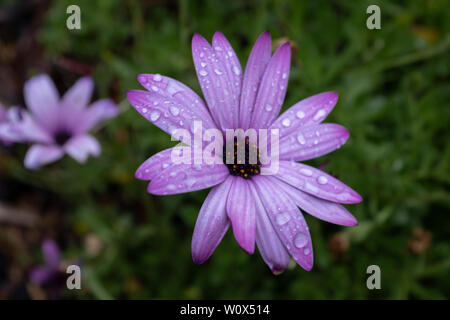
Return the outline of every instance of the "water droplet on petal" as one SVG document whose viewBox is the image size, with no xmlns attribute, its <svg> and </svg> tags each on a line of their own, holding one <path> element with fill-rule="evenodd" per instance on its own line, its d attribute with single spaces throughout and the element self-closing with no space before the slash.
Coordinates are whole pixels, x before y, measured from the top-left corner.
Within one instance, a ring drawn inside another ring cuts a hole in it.
<svg viewBox="0 0 450 320">
<path fill-rule="evenodd" d="M 224 73 L 222 71 L 216 68 L 215 70 L 214 68 L 214 72 L 218 75 L 222 75 Z"/>
<path fill-rule="evenodd" d="M 152 112 L 150 116 L 151 121 L 153 121 L 153 122 L 158 120 L 159 119 L 161 114 L 160 113 L 160 112 L 156 110 Z"/>
<path fill-rule="evenodd" d="M 319 191 L 319 189 L 314 185 L 310 183 L 306 183 L 305 187 L 306 187 L 307 190 L 313 193 L 318 193 Z"/>
<path fill-rule="evenodd" d="M 287 75 L 287 73 L 285 72 L 283 72 L 282 77 L 282 79 L 286 79 Z"/>
<path fill-rule="evenodd" d="M 237 66 L 233 66 L 233 71 L 236 75 L 240 75 L 241 71 L 240 70 Z"/>
<path fill-rule="evenodd" d="M 282 120 L 282 125 L 285 127 L 289 127 L 291 123 L 291 120 L 288 118 L 286 118 Z"/>
<path fill-rule="evenodd" d="M 180 111 L 179 112 L 179 108 L 175 106 L 171 106 L 170 109 L 171 114 L 174 116 L 178 116 Z"/>
<path fill-rule="evenodd" d="M 318 110 L 314 117 L 315 122 L 316 121 L 319 121 L 325 114 L 326 113 L 324 109 L 319 109 L 321 110 Z"/>
<path fill-rule="evenodd" d="M 208 74 L 206 70 L 203 69 L 199 71 L 199 74 L 202 76 L 206 76 Z"/>
<path fill-rule="evenodd" d="M 144 107 L 143 109 L 142 107 L 142 113 L 144 113 L 144 114 L 148 112 L 148 109 Z"/>
<path fill-rule="evenodd" d="M 153 80 L 157 82 L 161 81 L 162 79 L 162 78 L 160 74 L 156 74 L 153 76 Z"/>
<path fill-rule="evenodd" d="M 304 145 L 306 142 L 305 138 L 302 133 L 299 133 L 297 137 L 297 140 L 300 144 Z"/>
<path fill-rule="evenodd" d="M 324 185 L 322 184 L 326 184 L 328 181 L 328 180 L 325 176 L 319 176 L 317 179 L 318 183 Z"/>
<path fill-rule="evenodd" d="M 303 119 L 305 117 L 305 113 L 304 112 L 300 110 L 300 111 L 297 112 L 296 115 L 299 119 Z"/>
<path fill-rule="evenodd" d="M 300 170 L 300 174 L 301 173 L 306 176 L 312 176 L 313 173 L 312 170 L 305 168 L 301 168 Z"/>
<path fill-rule="evenodd" d="M 309 255 L 310 251 L 310 249 L 309 248 L 305 248 L 304 247 L 303 252 L 305 255 Z"/>
<path fill-rule="evenodd" d="M 268 104 L 266 104 L 266 108 L 265 106 L 266 111 L 271 111 L 273 109 L 272 105 Z"/>
<path fill-rule="evenodd" d="M 287 213 L 281 213 L 276 216 L 276 221 L 279 226 L 281 226 L 287 223 L 290 219 L 290 215 Z"/>
<path fill-rule="evenodd" d="M 294 244 L 297 248 L 301 248 L 305 246 L 308 242 L 308 237 L 305 233 L 301 232 L 300 232 L 295 236 L 294 240 Z"/>
<path fill-rule="evenodd" d="M 176 189 L 176 186 L 174 184 L 170 184 L 166 186 L 166 189 L 172 191 Z"/>
<path fill-rule="evenodd" d="M 158 92 L 158 87 L 154 85 L 153 86 L 152 84 L 151 89 L 156 92 L 157 90 Z"/>
</svg>

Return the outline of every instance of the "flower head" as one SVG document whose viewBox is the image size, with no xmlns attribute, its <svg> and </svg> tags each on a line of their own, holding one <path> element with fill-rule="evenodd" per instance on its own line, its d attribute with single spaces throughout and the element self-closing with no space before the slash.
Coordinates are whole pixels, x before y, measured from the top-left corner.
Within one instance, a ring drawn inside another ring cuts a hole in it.
<svg viewBox="0 0 450 320">
<path fill-rule="evenodd" d="M 264 260 L 274 273 L 282 272 L 287 266 L 291 257 L 306 270 L 311 270 L 313 263 L 313 252 L 310 234 L 301 209 L 320 219 L 342 225 L 355 225 L 358 221 L 339 203 L 355 203 L 363 200 L 356 192 L 333 177 L 317 169 L 298 162 L 318 157 L 339 148 L 348 138 L 349 132 L 341 125 L 321 123 L 337 103 L 338 95 L 333 92 L 321 93 L 300 101 L 278 117 L 285 97 L 289 75 L 291 52 L 289 43 L 282 44 L 272 56 L 270 33 L 264 32 L 257 40 L 250 54 L 244 73 L 233 49 L 222 33 L 216 31 L 211 44 L 198 34 L 193 35 L 192 52 L 197 75 L 206 103 L 193 91 L 176 80 L 156 74 L 140 74 L 137 80 L 149 91 L 133 90 L 127 93 L 130 102 L 145 118 L 171 135 L 180 127 L 196 134 L 195 121 L 201 121 L 204 129 L 213 129 L 223 133 L 230 129 L 266 129 L 279 133 L 279 150 L 254 144 L 248 139 L 240 141 L 224 139 L 223 144 L 231 147 L 230 151 L 222 152 L 215 150 L 220 159 L 224 159 L 241 147 L 245 152 L 245 162 L 235 158 L 230 162 L 198 163 L 194 152 L 190 163 L 175 163 L 172 156 L 178 152 L 173 148 L 165 150 L 151 157 L 138 168 L 136 175 L 137 179 L 150 180 L 148 192 L 154 194 L 174 194 L 212 187 L 199 213 L 192 240 L 192 256 L 195 263 L 202 263 L 209 258 L 230 226 L 239 245 L 250 254 L 254 252 L 255 242 Z M 262 174 L 268 165 L 262 162 L 265 150 L 277 156 L 277 169 L 271 174 Z M 256 149 L 254 162 L 247 162 L 249 150 Z M 195 144 L 187 148 L 195 149 Z"/>
<path fill-rule="evenodd" d="M 59 281 L 61 276 L 62 271 L 60 270 L 61 258 L 61 253 L 59 248 L 56 242 L 50 239 L 47 239 L 42 242 L 42 251 L 44 259 L 44 264 L 33 268 L 30 273 L 30 278 L 33 282 L 38 284 L 43 285 L 51 284 L 52 282 Z"/>
<path fill-rule="evenodd" d="M 84 77 L 80 79 L 60 98 L 57 89 L 48 75 L 40 74 L 27 81 L 24 88 L 24 98 L 29 111 L 21 110 L 21 121 L 16 127 L 22 141 L 34 143 L 25 156 L 25 166 L 29 169 L 36 169 L 44 165 L 59 159 L 66 153 L 81 163 L 85 162 L 89 155 L 98 156 L 101 150 L 98 141 L 87 132 L 99 122 L 114 116 L 118 114 L 118 108 L 111 99 L 99 100 L 88 106 L 93 90 L 94 83 L 90 77 Z"/>
</svg>

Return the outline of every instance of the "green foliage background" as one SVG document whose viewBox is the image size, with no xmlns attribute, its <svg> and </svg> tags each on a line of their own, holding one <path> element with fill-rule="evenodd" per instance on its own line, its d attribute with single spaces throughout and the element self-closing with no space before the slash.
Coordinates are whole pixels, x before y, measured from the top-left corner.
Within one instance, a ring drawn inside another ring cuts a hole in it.
<svg viewBox="0 0 450 320">
<path fill-rule="evenodd" d="M 64 231 L 71 234 L 64 246 L 65 257 L 78 257 L 83 261 L 84 289 L 75 294 L 75 298 L 178 299 L 345 299 L 446 299 L 450 292 L 450 167 L 450 58 L 450 11 L 447 1 L 255 1 L 220 0 L 204 1 L 61 0 L 53 2 L 38 35 L 51 62 L 66 56 L 93 66 L 98 97 L 108 96 L 111 79 L 115 80 L 123 113 L 96 133 L 103 147 L 102 156 L 81 165 L 68 158 L 36 172 L 27 172 L 22 166 L 22 157 L 8 158 L 8 176 L 51 193 L 61 206 L 65 219 Z M 146 182 L 134 180 L 134 170 L 148 157 L 172 144 L 169 137 L 138 114 L 125 99 L 125 90 L 141 88 L 136 79 L 138 73 L 159 73 L 178 79 L 200 93 L 190 52 L 190 40 L 195 31 L 210 39 L 217 29 L 229 38 L 244 67 L 253 43 L 262 31 L 269 30 L 273 39 L 288 37 L 298 48 L 293 57 L 285 108 L 306 97 L 323 91 L 334 90 L 340 94 L 338 104 L 326 121 L 339 123 L 349 129 L 351 137 L 341 149 L 309 163 L 315 166 L 329 160 L 326 170 L 359 192 L 364 198 L 364 203 L 346 206 L 360 221 L 357 227 L 335 226 L 308 216 L 316 263 L 312 271 L 306 272 L 297 266 L 277 276 L 273 276 L 257 252 L 251 257 L 240 249 L 230 231 L 208 262 L 199 266 L 192 264 L 190 242 L 197 214 L 208 191 L 161 197 L 146 194 Z M 413 230 L 420 227 L 432 233 L 431 248 L 420 254 L 413 254 L 407 249 Z M 65 27 L 67 6 L 75 3 L 81 7 L 82 30 L 68 31 Z M 382 273 L 382 290 L 367 290 L 366 285 L 366 267 L 373 264 L 380 265 Z M 377 3 L 381 8 L 382 30 L 367 30 L 366 25 L 366 7 Z M 337 233 L 349 239 L 349 247 L 342 259 L 334 259 L 328 241 Z M 103 250 L 96 256 L 86 254 L 83 238 L 88 234 L 95 234 L 103 243 Z M 39 248 L 35 247 L 34 260 L 39 261 Z M 26 150 L 18 146 L 20 157 Z"/>
</svg>

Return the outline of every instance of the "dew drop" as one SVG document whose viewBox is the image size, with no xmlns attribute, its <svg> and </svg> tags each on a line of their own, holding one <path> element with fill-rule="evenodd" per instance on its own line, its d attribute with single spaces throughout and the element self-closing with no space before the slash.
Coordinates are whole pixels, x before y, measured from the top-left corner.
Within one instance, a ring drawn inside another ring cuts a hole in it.
<svg viewBox="0 0 450 320">
<path fill-rule="evenodd" d="M 303 251 L 304 255 L 309 255 L 310 251 L 310 249 L 308 248 L 304 248 Z"/>
<path fill-rule="evenodd" d="M 199 71 L 199 74 L 202 76 L 206 76 L 208 74 L 207 71 L 202 69 L 202 70 Z"/>
<path fill-rule="evenodd" d="M 174 116 L 178 116 L 180 112 L 178 107 L 174 106 L 171 106 L 170 109 L 171 114 Z"/>
<path fill-rule="evenodd" d="M 143 109 L 142 107 L 142 113 L 146 114 L 148 111 L 148 109 L 144 107 Z"/>
<path fill-rule="evenodd" d="M 291 120 L 288 118 L 286 118 L 282 120 L 282 125 L 285 127 L 289 127 L 291 124 Z"/>
<path fill-rule="evenodd" d="M 324 185 L 322 184 L 326 184 L 328 181 L 328 180 L 325 176 L 319 176 L 317 179 L 318 183 Z"/>
<path fill-rule="evenodd" d="M 299 119 L 303 119 L 305 117 L 305 113 L 304 112 L 300 110 L 300 111 L 297 112 L 296 115 Z"/>
<path fill-rule="evenodd" d="M 305 138 L 302 133 L 299 133 L 297 137 L 297 141 L 302 145 L 304 145 L 306 142 Z"/>
<path fill-rule="evenodd" d="M 276 216 L 276 221 L 279 226 L 285 225 L 290 219 L 290 215 L 287 213 L 281 213 Z"/>
<path fill-rule="evenodd" d="M 300 173 L 301 173 L 306 176 L 312 176 L 313 173 L 312 170 L 306 168 L 302 168 L 301 170 L 300 168 Z"/>
<path fill-rule="evenodd" d="M 282 77 L 282 79 L 286 79 L 287 75 L 287 73 L 285 72 L 283 72 Z"/>
<path fill-rule="evenodd" d="M 266 111 L 271 111 L 273 109 L 272 105 L 268 104 L 266 104 L 266 108 L 265 106 Z"/>
<path fill-rule="evenodd" d="M 160 117 L 161 113 L 160 115 L 160 112 L 155 110 L 155 111 L 152 112 L 150 116 L 151 121 L 157 121 Z"/>
<path fill-rule="evenodd" d="M 218 75 L 222 75 L 224 73 L 222 71 L 216 68 L 215 70 L 214 68 L 214 72 Z"/>
<path fill-rule="evenodd" d="M 176 189 L 176 186 L 174 184 L 170 184 L 168 185 L 167 185 L 166 189 L 172 191 Z"/>
<path fill-rule="evenodd" d="M 295 236 L 294 240 L 294 244 L 297 248 L 301 248 L 305 246 L 308 242 L 308 236 L 302 232 L 300 232 Z"/>
<path fill-rule="evenodd" d="M 325 114 L 325 110 L 323 109 L 319 109 L 321 110 L 318 110 L 313 119 L 316 121 L 320 120 Z"/>
<path fill-rule="evenodd" d="M 240 75 L 241 71 L 240 70 L 237 66 L 233 66 L 233 71 L 235 74 L 236 75 Z"/>
<path fill-rule="evenodd" d="M 152 84 L 151 89 L 156 92 L 157 90 L 158 92 L 158 87 L 154 85 L 153 86 Z"/>
<path fill-rule="evenodd" d="M 153 76 L 153 80 L 157 82 L 161 81 L 162 79 L 162 78 L 160 74 L 156 74 Z"/>
<path fill-rule="evenodd" d="M 307 190 L 313 193 L 318 193 L 319 191 L 319 189 L 317 187 L 310 183 L 306 183 L 306 186 L 305 186 Z"/>
</svg>

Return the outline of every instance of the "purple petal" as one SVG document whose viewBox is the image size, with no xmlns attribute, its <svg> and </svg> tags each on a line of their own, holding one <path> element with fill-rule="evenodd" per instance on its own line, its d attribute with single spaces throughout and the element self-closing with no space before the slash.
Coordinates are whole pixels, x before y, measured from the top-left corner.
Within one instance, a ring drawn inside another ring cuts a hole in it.
<svg viewBox="0 0 450 320">
<path fill-rule="evenodd" d="M 278 48 L 269 62 L 262 78 L 256 99 L 254 110 L 252 116 L 251 127 L 255 129 L 264 128 L 268 128 L 278 115 L 284 100 L 286 92 L 289 75 L 291 52 L 289 43 L 287 42 Z"/>
<path fill-rule="evenodd" d="M 59 265 L 61 260 L 61 254 L 58 246 L 56 242 L 50 239 L 47 239 L 43 241 L 42 245 L 42 249 L 45 260 L 47 265 L 53 268 L 58 268 Z"/>
<path fill-rule="evenodd" d="M 94 86 L 93 81 L 91 77 L 83 77 L 78 80 L 63 96 L 61 102 L 62 107 L 72 109 L 80 110 L 85 108 L 88 104 L 91 98 Z"/>
<path fill-rule="evenodd" d="M 334 92 L 325 92 L 307 98 L 302 100 L 291 107 L 278 118 L 270 127 L 270 129 L 279 129 L 280 137 L 284 137 L 292 132 L 296 132 L 302 127 L 321 123 L 334 107 L 338 98 L 338 94 Z"/>
<path fill-rule="evenodd" d="M 303 161 L 315 158 L 329 153 L 341 147 L 345 143 L 349 136 L 349 133 L 347 129 L 337 124 L 321 124 L 303 127 L 302 127 L 286 136 L 281 137 L 279 142 L 280 160 L 286 160 Z"/>
<path fill-rule="evenodd" d="M 95 157 L 99 156 L 101 152 L 101 148 L 97 140 L 93 137 L 87 134 L 79 135 L 74 137 L 67 142 L 64 146 L 64 150 L 73 158 L 80 163 L 84 163 L 90 155 Z"/>
<path fill-rule="evenodd" d="M 174 79 L 157 74 L 140 74 L 137 78 L 141 85 L 150 91 L 155 92 L 165 97 L 176 101 L 192 114 L 196 118 L 203 121 L 202 125 L 205 129 L 216 128 L 216 125 L 202 99 L 192 90 L 190 88 Z"/>
<path fill-rule="evenodd" d="M 288 196 L 284 192 L 279 190 L 276 183 L 273 182 L 274 177 L 264 176 L 257 176 L 253 178 L 256 189 L 271 221 L 279 237 L 284 244 L 287 250 L 296 262 L 304 269 L 308 271 L 312 269 L 313 263 L 313 256 L 312 243 L 308 227 L 301 212 Z"/>
<path fill-rule="evenodd" d="M 239 101 L 241 91 L 242 79 L 242 69 L 239 61 L 232 47 L 226 38 L 221 32 L 217 31 L 213 36 L 212 45 L 217 56 L 222 63 L 225 68 L 225 72 L 229 80 L 232 89 L 234 94 L 237 98 L 237 101 Z M 238 122 L 239 113 L 237 113 L 235 122 Z"/>
<path fill-rule="evenodd" d="M 361 202 L 362 200 L 361 196 L 352 189 L 333 177 L 317 169 L 300 163 L 285 161 L 280 161 L 278 173 L 276 174 L 276 178 L 286 182 L 294 187 L 317 197 L 327 200 L 340 203 L 354 203 Z"/>
<path fill-rule="evenodd" d="M 163 170 L 170 166 L 172 164 L 172 160 L 171 155 L 175 148 L 169 148 L 153 155 L 143 163 L 140 166 L 136 171 L 135 176 L 138 179 L 143 180 L 147 180 L 145 181 L 151 180 L 159 174 Z"/>
<path fill-rule="evenodd" d="M 160 195 L 184 193 L 207 188 L 214 186 L 224 181 L 229 174 L 229 171 L 225 165 L 219 164 L 208 165 L 203 162 L 202 164 L 173 164 L 164 170 L 149 183 L 147 191 L 152 194 Z"/>
<path fill-rule="evenodd" d="M 53 145 L 45 146 L 47 145 L 33 145 L 28 151 L 25 157 L 25 168 L 32 170 L 37 169 L 44 165 L 55 161 L 59 159 L 64 155 L 64 151 L 60 147 Z"/>
<path fill-rule="evenodd" d="M 277 179 L 277 182 L 279 186 L 300 208 L 319 219 L 335 224 L 347 226 L 353 226 L 357 224 L 357 221 L 353 215 L 345 209 L 342 205 L 312 196 L 302 191 L 295 188 L 288 184 Z"/>
<path fill-rule="evenodd" d="M 275 275 L 284 271 L 287 267 L 290 259 L 289 255 L 271 223 L 267 213 L 253 184 L 254 183 L 249 183 L 255 203 L 256 213 L 256 243 L 263 259 Z"/>
<path fill-rule="evenodd" d="M 258 89 L 263 75 L 271 56 L 271 40 L 269 31 L 266 31 L 261 34 L 255 43 L 248 59 L 244 75 L 240 100 L 240 122 L 239 127 L 245 130 L 250 127 L 251 118 L 255 102 Z"/>
<path fill-rule="evenodd" d="M 27 106 L 36 118 L 38 122 L 50 128 L 54 128 L 55 124 L 58 119 L 60 110 L 59 105 L 59 94 L 53 82 L 47 74 L 41 74 L 32 78 L 25 83 L 24 90 L 24 96 Z"/>
<path fill-rule="evenodd" d="M 110 99 L 103 99 L 93 102 L 88 108 L 84 110 L 79 121 L 72 121 L 74 126 L 74 130 L 78 133 L 83 133 L 89 131 L 93 127 L 100 122 L 116 116 L 119 112 L 118 106 Z"/>
<path fill-rule="evenodd" d="M 248 181 L 240 177 L 233 177 L 233 184 L 229 193 L 227 203 L 227 210 L 228 216 L 232 224 L 233 232 L 236 239 L 239 244 L 244 250 L 250 254 L 253 254 L 254 250 L 256 229 L 255 220 L 255 204 L 249 188 Z"/>
<path fill-rule="evenodd" d="M 8 114 L 10 121 L 10 130 L 16 137 L 18 141 L 22 141 L 33 142 L 38 143 L 49 144 L 53 143 L 53 139 L 48 129 L 34 119 L 30 113 L 20 108 L 10 108 Z"/>
<path fill-rule="evenodd" d="M 209 109 L 216 123 L 224 130 L 228 128 L 236 128 L 238 124 L 238 98 L 234 92 L 230 82 L 227 76 L 225 67 L 219 59 L 217 59 L 215 52 L 207 41 L 201 35 L 194 34 L 192 42 L 192 51 L 194 63 L 196 69 L 199 82 Z"/>
<path fill-rule="evenodd" d="M 212 189 L 205 200 L 198 216 L 194 231 L 191 245 L 192 251 L 192 257 L 195 264 L 203 264 L 211 255 L 222 239 L 229 227 L 229 220 L 226 213 L 226 202 L 232 182 L 231 176 L 222 183 Z"/>
<path fill-rule="evenodd" d="M 150 92 L 139 90 L 131 90 L 127 92 L 128 99 L 138 112 L 155 125 L 167 133 L 172 134 L 177 129 L 184 129 L 193 132 L 194 121 L 204 119 L 197 118 L 197 116 L 191 108 L 185 106 L 170 98 L 165 97 L 155 92 Z"/>
</svg>

